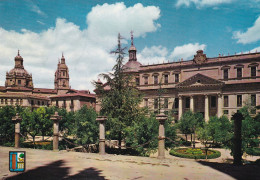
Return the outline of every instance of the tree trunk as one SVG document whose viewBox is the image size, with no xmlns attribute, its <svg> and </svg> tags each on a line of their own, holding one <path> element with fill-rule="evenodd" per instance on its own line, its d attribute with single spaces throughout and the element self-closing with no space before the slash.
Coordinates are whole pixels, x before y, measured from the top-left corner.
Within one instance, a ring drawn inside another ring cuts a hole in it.
<svg viewBox="0 0 260 180">
<path fill-rule="evenodd" d="M 44 141 L 44 134 L 42 137 L 42 141 Z"/>
<path fill-rule="evenodd" d="M 33 140 L 34 148 L 35 150 L 35 136 L 33 136 Z"/>
<path fill-rule="evenodd" d="M 122 137 L 122 133 L 120 129 L 119 134 L 119 150 L 121 150 Z"/>
<path fill-rule="evenodd" d="M 195 130 L 194 133 L 194 137 L 193 144 L 193 148 L 195 148 L 195 136 L 196 138 L 195 134 Z"/>
<path fill-rule="evenodd" d="M 186 140 L 186 144 L 187 142 L 187 134 L 185 134 Z"/>
<path fill-rule="evenodd" d="M 192 133 L 190 134 L 191 138 L 191 148 L 192 146 Z"/>
</svg>

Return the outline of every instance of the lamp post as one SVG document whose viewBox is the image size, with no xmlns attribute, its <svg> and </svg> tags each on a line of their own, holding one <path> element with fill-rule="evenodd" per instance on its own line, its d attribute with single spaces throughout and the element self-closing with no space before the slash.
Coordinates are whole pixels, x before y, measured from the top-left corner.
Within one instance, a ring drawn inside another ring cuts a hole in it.
<svg viewBox="0 0 260 180">
<path fill-rule="evenodd" d="M 97 122 L 98 120 L 99 124 L 99 154 L 104 155 L 105 155 L 105 122 L 107 119 L 107 117 L 105 116 L 98 116 L 96 119 Z"/>
<path fill-rule="evenodd" d="M 61 116 L 58 115 L 58 112 L 54 112 L 56 113 L 50 117 L 52 118 L 49 119 L 53 120 L 53 151 L 59 151 L 58 147 L 59 139 L 59 120 L 61 120 Z"/>
<path fill-rule="evenodd" d="M 20 123 L 22 120 L 22 118 L 18 115 L 20 114 L 16 113 L 16 116 L 13 117 L 12 120 L 15 124 L 15 148 L 19 148 L 20 146 Z"/>
</svg>

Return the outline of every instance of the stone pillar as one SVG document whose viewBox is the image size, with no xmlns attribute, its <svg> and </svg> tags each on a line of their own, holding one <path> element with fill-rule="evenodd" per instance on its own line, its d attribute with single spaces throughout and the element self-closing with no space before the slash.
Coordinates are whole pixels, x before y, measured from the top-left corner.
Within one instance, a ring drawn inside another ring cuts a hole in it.
<svg viewBox="0 0 260 180">
<path fill-rule="evenodd" d="M 99 154 L 101 155 L 105 155 L 105 122 L 107 119 L 107 117 L 103 116 L 99 116 L 96 119 L 97 122 L 98 120 L 99 124 Z"/>
<path fill-rule="evenodd" d="M 217 116 L 220 117 L 222 116 L 222 111 L 223 113 L 222 108 L 223 104 L 222 99 L 222 95 L 220 94 L 218 94 L 218 105 Z"/>
<path fill-rule="evenodd" d="M 194 112 L 194 98 L 191 94 L 190 99 L 190 111 L 193 112 Z"/>
<path fill-rule="evenodd" d="M 209 120 L 209 102 L 208 95 L 205 95 L 205 113 L 204 111 L 205 115 L 205 121 L 208 122 Z"/>
<path fill-rule="evenodd" d="M 164 126 L 166 119 L 167 121 L 167 116 L 162 113 L 162 110 L 160 114 L 156 116 L 156 120 L 160 121 L 159 122 L 159 129 L 158 144 L 158 157 L 156 158 L 160 159 L 164 159 L 165 157 L 165 130 Z"/>
<path fill-rule="evenodd" d="M 20 146 L 20 123 L 22 120 L 22 119 L 17 112 L 16 116 L 13 117 L 12 120 L 15 124 L 15 148 L 19 148 Z"/>
<path fill-rule="evenodd" d="M 182 114 L 182 96 L 179 96 L 179 110 L 178 115 L 180 121 Z"/>
<path fill-rule="evenodd" d="M 234 120 L 234 151 L 233 155 L 234 159 L 233 164 L 236 165 L 242 165 L 242 144 L 241 133 L 242 121 L 244 118 L 242 114 L 240 113 L 236 113 L 232 116 L 232 120 Z"/>
<path fill-rule="evenodd" d="M 59 139 L 59 120 L 61 120 L 61 116 L 58 115 L 58 112 L 54 112 L 56 113 L 50 117 L 52 118 L 49 119 L 53 120 L 53 151 L 59 151 L 58 147 Z"/>
</svg>

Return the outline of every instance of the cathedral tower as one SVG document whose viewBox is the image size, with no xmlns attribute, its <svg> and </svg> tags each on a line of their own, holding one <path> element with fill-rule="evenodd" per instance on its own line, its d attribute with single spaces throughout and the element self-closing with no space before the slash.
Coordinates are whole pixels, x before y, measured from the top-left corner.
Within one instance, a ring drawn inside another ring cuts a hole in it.
<svg viewBox="0 0 260 180">
<path fill-rule="evenodd" d="M 136 54 L 137 51 L 135 45 L 134 47 L 133 38 L 133 31 L 131 31 L 131 46 L 128 51 L 129 53 L 129 61 L 137 61 Z"/>
<path fill-rule="evenodd" d="M 58 90 L 58 94 L 64 94 L 70 89 L 69 80 L 69 71 L 67 66 L 65 62 L 65 59 L 62 53 L 62 56 L 61 61 L 58 62 L 57 69 L 55 73 L 55 77 L 54 84 L 56 90 Z"/>
<path fill-rule="evenodd" d="M 27 72 L 24 68 L 23 63 L 23 59 L 20 55 L 19 51 L 18 49 L 18 53 L 16 57 L 14 58 L 15 62 L 15 66 L 13 69 L 6 73 L 6 77 L 5 86 L 9 88 L 16 87 L 21 87 L 33 89 L 32 75 Z"/>
</svg>

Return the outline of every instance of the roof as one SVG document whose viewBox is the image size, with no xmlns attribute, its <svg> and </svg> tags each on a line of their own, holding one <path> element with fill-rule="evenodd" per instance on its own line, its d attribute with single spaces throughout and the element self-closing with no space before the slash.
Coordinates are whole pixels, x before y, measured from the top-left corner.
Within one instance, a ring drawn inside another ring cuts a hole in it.
<svg viewBox="0 0 260 180">
<path fill-rule="evenodd" d="M 33 91 L 35 93 L 44 93 L 53 94 L 57 94 L 57 90 L 56 89 L 52 89 L 40 88 L 34 88 Z"/>
<path fill-rule="evenodd" d="M 206 64 L 228 62 L 234 62 L 234 61 L 250 59 L 260 58 L 260 53 L 250 53 L 248 54 L 243 54 L 226 56 L 222 56 L 211 58 L 207 58 L 207 62 L 206 62 L 200 65 Z M 191 60 L 175 62 L 170 62 L 161 64 L 145 65 L 141 65 L 140 67 L 140 71 L 148 71 L 158 69 L 175 69 L 179 67 L 187 66 L 191 65 L 195 65 L 193 59 Z"/>
<path fill-rule="evenodd" d="M 18 87 L 20 86 L 16 87 L 6 87 L 6 90 L 10 91 L 8 90 L 15 91 L 32 91 L 32 89 L 24 87 Z"/>
<path fill-rule="evenodd" d="M 73 97 L 85 97 L 92 98 L 96 98 L 96 95 L 95 94 L 91 94 L 76 92 L 78 93 L 72 93 L 60 95 L 54 96 L 49 97 L 52 98 L 58 98 Z"/>
<path fill-rule="evenodd" d="M 138 72 L 140 70 L 140 66 L 143 65 L 137 61 L 129 61 L 123 66 L 124 72 Z"/>
<path fill-rule="evenodd" d="M 6 87 L 4 86 L 0 86 L 0 91 L 6 91 Z"/>
<path fill-rule="evenodd" d="M 44 100 L 48 100 L 50 99 L 44 96 L 35 95 L 29 94 L 15 93 L 2 93 L 4 94 L 0 94 L 0 97 L 6 97 L 21 98 L 26 98 L 39 99 Z"/>
</svg>

